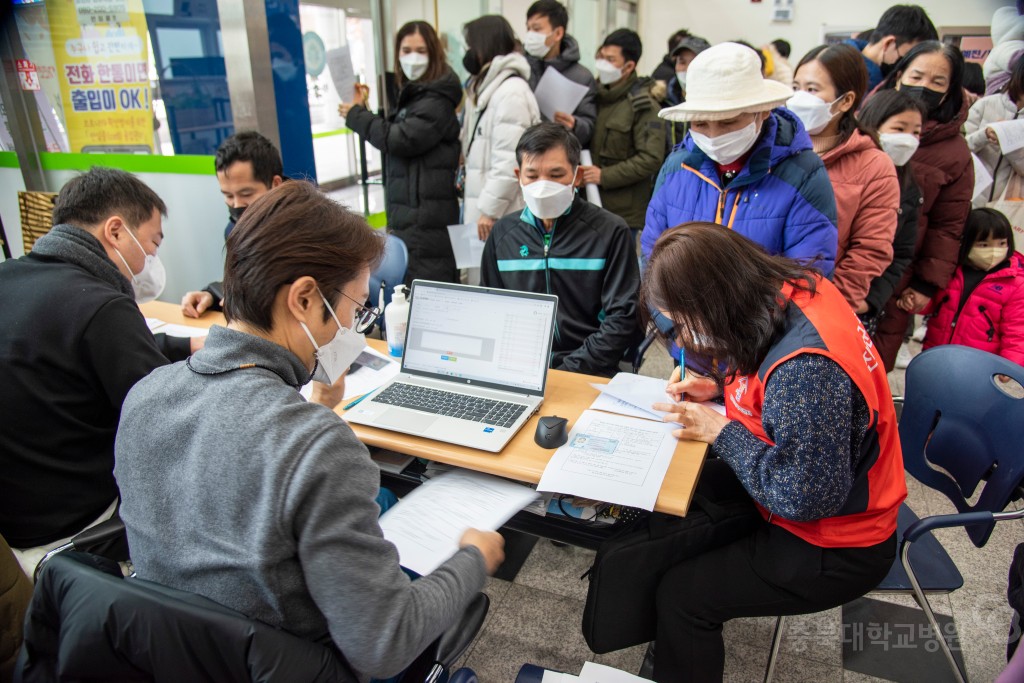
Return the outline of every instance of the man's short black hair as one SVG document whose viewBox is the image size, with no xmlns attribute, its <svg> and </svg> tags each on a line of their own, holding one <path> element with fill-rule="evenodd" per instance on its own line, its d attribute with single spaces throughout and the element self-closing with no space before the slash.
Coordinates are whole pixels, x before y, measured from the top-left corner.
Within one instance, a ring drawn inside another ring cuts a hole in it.
<svg viewBox="0 0 1024 683">
<path fill-rule="evenodd" d="M 628 61 L 638 62 L 642 54 L 642 43 L 639 35 L 635 32 L 629 29 L 622 28 L 614 31 L 605 38 L 602 47 L 611 46 L 617 46 L 621 49 L 624 59 Z"/>
<path fill-rule="evenodd" d="M 553 122 L 542 122 L 527 129 L 521 137 L 516 148 L 516 154 L 517 164 L 521 166 L 523 157 L 541 155 L 552 149 L 560 146 L 565 150 L 570 166 L 574 169 L 580 165 L 581 146 L 576 136 L 564 126 Z"/>
<path fill-rule="evenodd" d="M 161 198 L 148 186 L 132 174 L 113 168 L 94 166 L 88 171 L 68 181 L 61 189 L 56 199 L 52 219 L 53 225 L 69 224 L 84 228 L 98 225 L 115 215 L 121 216 L 130 226 L 135 227 L 151 219 L 155 208 L 163 216 L 167 216 L 167 207 Z"/>
<path fill-rule="evenodd" d="M 553 30 L 559 28 L 566 28 L 568 21 L 568 13 L 566 7 L 556 0 L 537 0 L 527 9 L 527 20 L 535 16 L 540 16 L 547 17 L 550 24 Z"/>
<path fill-rule="evenodd" d="M 910 42 L 916 43 L 931 40 L 938 40 L 938 33 L 923 7 L 915 5 L 894 5 L 885 11 L 874 30 L 870 43 L 874 45 L 890 34 L 895 37 L 898 46 Z"/>
<path fill-rule="evenodd" d="M 228 138 L 217 149 L 215 159 L 215 168 L 217 172 L 222 172 L 236 162 L 252 162 L 254 179 L 262 183 L 269 189 L 273 186 L 274 176 L 284 177 L 282 157 L 271 141 L 256 131 L 242 131 Z"/>
<path fill-rule="evenodd" d="M 776 39 L 771 43 L 782 58 L 788 59 L 791 53 L 791 46 L 788 41 L 781 39 Z"/>
</svg>

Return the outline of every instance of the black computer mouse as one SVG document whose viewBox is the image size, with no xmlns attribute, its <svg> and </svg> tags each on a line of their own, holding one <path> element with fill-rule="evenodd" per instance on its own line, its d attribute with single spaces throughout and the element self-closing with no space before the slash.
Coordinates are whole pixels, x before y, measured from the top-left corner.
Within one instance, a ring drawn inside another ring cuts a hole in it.
<svg viewBox="0 0 1024 683">
<path fill-rule="evenodd" d="M 535 441 L 539 446 L 549 449 L 554 449 L 563 445 L 567 442 L 568 434 L 568 419 L 556 416 L 545 416 L 540 418 L 538 424 L 535 434 Z"/>
</svg>

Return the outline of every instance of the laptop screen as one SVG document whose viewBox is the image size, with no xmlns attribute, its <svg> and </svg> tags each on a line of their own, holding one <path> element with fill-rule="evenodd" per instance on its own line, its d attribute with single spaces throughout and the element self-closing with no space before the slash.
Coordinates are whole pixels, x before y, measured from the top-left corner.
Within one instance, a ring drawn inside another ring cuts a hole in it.
<svg viewBox="0 0 1024 683">
<path fill-rule="evenodd" d="M 440 376 L 469 384 L 480 384 L 521 390 L 526 393 L 542 394 L 546 379 L 557 300 L 555 296 L 421 281 L 415 281 L 413 285 L 402 370 Z"/>
</svg>

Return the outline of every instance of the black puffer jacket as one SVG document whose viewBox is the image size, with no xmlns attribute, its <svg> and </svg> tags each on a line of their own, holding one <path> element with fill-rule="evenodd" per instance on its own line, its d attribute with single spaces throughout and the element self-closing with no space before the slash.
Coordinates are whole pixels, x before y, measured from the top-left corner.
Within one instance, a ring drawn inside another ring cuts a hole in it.
<svg viewBox="0 0 1024 683">
<path fill-rule="evenodd" d="M 431 82 L 410 82 L 400 91 L 397 105 L 389 118 L 378 116 L 359 106 L 352 107 L 346 125 L 386 155 L 386 209 L 388 225 L 406 244 L 409 250 L 409 265 L 406 276 L 407 283 L 416 278 L 455 282 L 459 278 L 446 228 L 459 222 L 459 208 L 455 188 L 455 177 L 460 155 L 460 128 L 455 111 L 462 98 L 462 89 L 456 74 L 449 69 L 441 78 Z"/>
</svg>

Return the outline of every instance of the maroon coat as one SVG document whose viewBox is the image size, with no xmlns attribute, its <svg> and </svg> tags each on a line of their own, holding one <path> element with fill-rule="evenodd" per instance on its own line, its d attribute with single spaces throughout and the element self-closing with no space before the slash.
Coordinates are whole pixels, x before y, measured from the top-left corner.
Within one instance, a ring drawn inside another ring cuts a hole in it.
<svg viewBox="0 0 1024 683">
<path fill-rule="evenodd" d="M 966 97 L 959 113 L 948 123 L 930 120 L 925 123 L 921 137 L 921 144 L 910 163 L 923 197 L 914 257 L 885 309 L 885 315 L 879 324 L 874 341 L 887 370 L 891 370 L 906 331 L 909 315 L 896 306 L 896 301 L 906 288 L 910 287 L 930 297 L 948 285 L 957 266 L 961 236 L 970 210 L 974 186 L 974 172 L 970 151 L 960 131 L 967 117 L 968 107 Z"/>
</svg>

